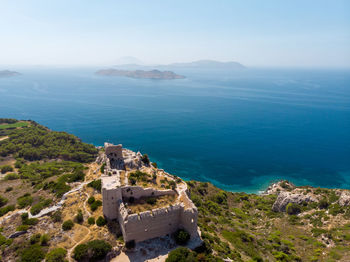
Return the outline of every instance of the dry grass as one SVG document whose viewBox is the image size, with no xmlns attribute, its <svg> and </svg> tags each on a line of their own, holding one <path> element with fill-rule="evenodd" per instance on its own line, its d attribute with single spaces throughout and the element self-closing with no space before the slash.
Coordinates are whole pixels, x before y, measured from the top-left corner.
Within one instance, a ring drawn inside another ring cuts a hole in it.
<svg viewBox="0 0 350 262">
<path fill-rule="evenodd" d="M 154 197 L 151 198 L 157 199 L 155 204 L 149 204 L 146 202 L 150 197 L 144 197 L 136 200 L 132 203 L 128 202 L 128 209 L 130 209 L 132 214 L 133 213 L 138 213 L 158 208 L 161 208 L 176 204 L 177 195 L 164 195 L 166 196 Z"/>
</svg>

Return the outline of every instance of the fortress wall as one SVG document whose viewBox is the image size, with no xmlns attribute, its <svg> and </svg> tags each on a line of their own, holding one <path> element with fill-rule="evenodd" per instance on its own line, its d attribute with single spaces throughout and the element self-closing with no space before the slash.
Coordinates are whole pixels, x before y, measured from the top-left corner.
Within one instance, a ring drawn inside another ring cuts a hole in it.
<svg viewBox="0 0 350 262">
<path fill-rule="evenodd" d="M 111 189 L 107 189 L 103 187 L 102 189 L 103 205 L 103 214 L 109 219 L 117 219 L 118 217 L 118 211 L 119 201 L 122 199 L 121 192 L 120 188 Z"/>
<path fill-rule="evenodd" d="M 192 237 L 197 235 L 197 224 L 198 212 L 196 208 L 194 209 L 190 208 L 192 209 L 186 209 L 181 212 L 181 216 L 180 219 L 182 227 L 189 233 L 191 234 L 191 238 Z"/>
<path fill-rule="evenodd" d="M 121 227 L 123 227 L 124 231 L 122 230 L 125 241 L 135 240 L 135 242 L 138 242 L 153 238 L 167 235 L 172 233 L 178 229 L 179 227 L 181 215 L 183 208 L 181 205 L 171 206 L 171 207 L 155 209 L 151 211 L 141 212 L 143 213 L 137 214 L 129 215 Z"/>
<path fill-rule="evenodd" d="M 133 197 L 136 199 L 143 197 L 157 196 L 170 195 L 176 194 L 175 191 L 171 190 L 172 189 L 163 190 L 159 190 L 152 188 L 145 188 L 138 186 L 124 186 L 126 187 L 122 187 L 122 196 L 127 198 L 132 197 Z"/>
<path fill-rule="evenodd" d="M 123 202 L 121 202 L 118 209 L 118 219 L 120 226 L 124 239 L 125 239 L 126 234 L 124 224 L 128 217 L 128 212 Z"/>
</svg>

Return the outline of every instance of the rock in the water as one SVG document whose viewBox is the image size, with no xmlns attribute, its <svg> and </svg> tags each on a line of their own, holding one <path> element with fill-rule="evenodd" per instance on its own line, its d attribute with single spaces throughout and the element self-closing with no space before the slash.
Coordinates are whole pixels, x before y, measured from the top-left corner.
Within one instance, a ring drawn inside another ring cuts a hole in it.
<svg viewBox="0 0 350 262">
<path fill-rule="evenodd" d="M 275 202 L 272 207 L 272 210 L 276 212 L 285 212 L 286 210 L 286 206 L 290 203 L 301 204 L 304 202 L 317 202 L 317 199 L 309 195 L 299 194 L 300 193 L 284 192 L 280 192 Z"/>
</svg>

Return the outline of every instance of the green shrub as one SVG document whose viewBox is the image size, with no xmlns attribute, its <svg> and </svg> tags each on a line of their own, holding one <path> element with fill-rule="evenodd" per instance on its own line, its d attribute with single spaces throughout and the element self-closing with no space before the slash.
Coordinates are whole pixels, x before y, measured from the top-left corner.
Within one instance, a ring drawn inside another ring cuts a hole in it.
<svg viewBox="0 0 350 262">
<path fill-rule="evenodd" d="M 89 197 L 88 201 L 87 201 L 89 205 L 90 205 L 95 202 L 95 198 L 92 196 L 90 197 Z"/>
<path fill-rule="evenodd" d="M 27 231 L 29 229 L 29 225 L 21 225 L 17 227 L 16 230 L 17 231 Z"/>
<path fill-rule="evenodd" d="M 79 224 L 83 223 L 84 220 L 83 215 L 81 210 L 78 210 L 78 212 L 75 218 L 76 223 L 80 223 Z"/>
<path fill-rule="evenodd" d="M 20 158 L 17 158 L 15 164 L 15 168 L 21 168 L 25 163 L 24 159 Z"/>
<path fill-rule="evenodd" d="M 186 231 L 182 229 L 177 230 L 174 234 L 174 238 L 177 244 L 181 245 L 185 245 L 189 240 L 190 238 L 190 234 Z"/>
<path fill-rule="evenodd" d="M 157 200 L 157 199 L 153 197 L 150 197 L 146 199 L 146 203 L 152 205 L 156 204 Z"/>
<path fill-rule="evenodd" d="M 13 190 L 13 187 L 7 187 L 5 191 L 5 192 L 9 192 Z"/>
<path fill-rule="evenodd" d="M 55 222 L 61 222 L 62 220 L 62 212 L 58 210 L 59 211 L 54 212 L 51 216 L 52 220 Z"/>
<path fill-rule="evenodd" d="M 87 261 L 89 258 L 89 249 L 87 245 L 85 244 L 78 244 L 74 249 L 73 254 L 73 258 L 78 261 Z"/>
<path fill-rule="evenodd" d="M 14 211 L 15 209 L 15 205 L 7 205 L 7 206 L 0 208 L 0 216 L 2 216 L 6 214 L 11 211 Z"/>
<path fill-rule="evenodd" d="M 29 217 L 28 213 L 22 213 L 21 216 L 22 221 L 22 225 L 35 225 L 40 221 L 36 218 L 29 218 Z"/>
<path fill-rule="evenodd" d="M 73 228 L 74 224 L 75 223 L 71 220 L 66 220 L 62 225 L 62 229 L 65 231 L 71 230 Z"/>
<path fill-rule="evenodd" d="M 174 250 L 171 251 L 168 255 L 166 262 L 189 262 L 196 261 L 195 257 L 193 252 L 187 248 L 183 247 L 179 247 Z"/>
<path fill-rule="evenodd" d="M 89 217 L 88 220 L 88 224 L 90 225 L 94 225 L 95 223 L 95 218 L 93 217 Z"/>
<path fill-rule="evenodd" d="M 6 175 L 5 174 L 4 180 L 14 180 L 19 179 L 19 175 L 15 173 L 11 173 Z"/>
<path fill-rule="evenodd" d="M 31 207 L 30 211 L 32 215 L 36 215 L 40 213 L 40 211 L 46 207 L 48 207 L 52 202 L 52 200 L 50 199 L 43 199 L 41 200 L 40 201 L 40 202 L 36 204 Z"/>
<path fill-rule="evenodd" d="M 103 163 L 100 169 L 100 171 L 103 175 L 105 169 L 106 163 Z"/>
<path fill-rule="evenodd" d="M 20 209 L 24 208 L 24 207 L 32 205 L 33 201 L 33 199 L 29 193 L 26 193 L 26 194 L 18 198 L 17 199 L 17 204 Z"/>
<path fill-rule="evenodd" d="M 99 180 L 95 180 L 87 184 L 89 185 L 86 186 L 94 188 L 96 191 L 101 192 L 101 179 L 97 179 Z"/>
<path fill-rule="evenodd" d="M 42 236 L 41 234 L 40 241 L 40 245 L 43 246 L 47 246 L 49 242 L 50 238 L 48 234 L 43 234 Z"/>
<path fill-rule="evenodd" d="M 12 172 L 13 171 L 13 167 L 9 165 L 4 165 L 0 167 L 0 170 L 2 174 L 4 174 L 8 172 Z"/>
<path fill-rule="evenodd" d="M 153 162 L 152 162 L 152 166 L 155 168 L 159 167 L 157 165 L 157 163 Z"/>
<path fill-rule="evenodd" d="M 320 200 L 318 204 L 319 208 L 322 209 L 327 209 L 329 205 L 329 204 L 326 198 L 324 198 Z"/>
<path fill-rule="evenodd" d="M 100 215 L 96 221 L 96 225 L 100 227 L 101 227 L 107 224 L 107 221 L 101 216 Z"/>
<path fill-rule="evenodd" d="M 221 191 L 214 196 L 214 201 L 219 204 L 227 204 L 227 193 L 226 195 L 225 191 Z"/>
<path fill-rule="evenodd" d="M 23 262 L 40 262 L 45 258 L 45 254 L 41 246 L 34 244 L 36 245 L 31 245 L 27 247 L 20 251 L 20 261 Z"/>
<path fill-rule="evenodd" d="M 289 215 L 293 215 L 297 214 L 301 212 L 301 209 L 299 205 L 294 203 L 289 203 L 286 207 L 286 211 Z"/>
<path fill-rule="evenodd" d="M 8 199 L 2 196 L 0 196 L 0 207 L 2 207 L 8 203 Z"/>
<path fill-rule="evenodd" d="M 64 262 L 66 261 L 65 258 L 67 254 L 67 250 L 63 248 L 56 248 L 52 250 L 46 255 L 46 262 Z"/>
<path fill-rule="evenodd" d="M 145 165 L 149 166 L 150 162 L 149 158 L 147 154 L 143 154 L 145 155 L 142 155 L 141 160 Z"/>
<path fill-rule="evenodd" d="M 29 241 L 31 245 L 35 244 L 40 242 L 41 234 L 39 233 L 31 236 Z"/>
<path fill-rule="evenodd" d="M 112 250 L 112 246 L 108 243 L 102 240 L 95 240 L 88 242 L 85 244 L 81 244 L 75 247 L 74 251 L 73 252 L 73 258 L 77 260 L 78 261 L 98 261 L 104 259 L 105 256 Z"/>
<path fill-rule="evenodd" d="M 90 207 L 92 211 L 96 211 L 98 208 L 98 207 L 102 206 L 102 202 L 99 200 L 97 200 L 93 202 L 90 206 Z"/>
<path fill-rule="evenodd" d="M 333 204 L 329 207 L 329 214 L 330 214 L 334 216 L 335 216 L 341 213 L 344 213 L 345 209 L 342 207 L 337 203 Z"/>
</svg>

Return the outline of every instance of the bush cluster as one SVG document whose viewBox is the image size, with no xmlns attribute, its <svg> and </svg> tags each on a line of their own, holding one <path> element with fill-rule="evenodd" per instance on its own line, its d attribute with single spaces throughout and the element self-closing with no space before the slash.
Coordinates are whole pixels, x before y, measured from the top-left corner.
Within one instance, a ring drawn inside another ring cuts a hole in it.
<svg viewBox="0 0 350 262">
<path fill-rule="evenodd" d="M 0 156 L 7 156 L 13 153 L 16 157 L 20 157 L 30 161 L 45 159 L 54 159 L 59 158 L 64 160 L 68 160 L 80 162 L 90 162 L 94 160 L 97 154 L 98 150 L 92 145 L 84 143 L 79 139 L 73 135 L 63 132 L 52 131 L 34 122 L 32 122 L 30 126 L 25 128 L 9 130 L 7 135 L 11 138 L 3 141 L 0 150 Z"/>
<path fill-rule="evenodd" d="M 98 261 L 104 259 L 105 256 L 112 250 L 112 246 L 108 243 L 102 240 L 94 240 L 87 242 L 87 243 L 76 246 L 73 252 L 73 258 L 78 261 Z"/>
</svg>

